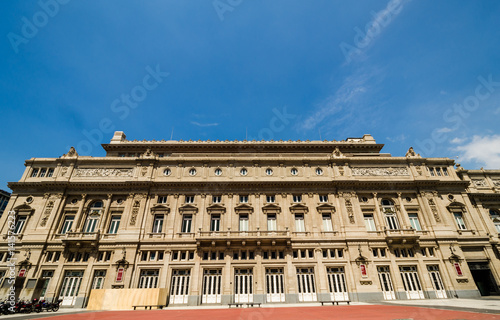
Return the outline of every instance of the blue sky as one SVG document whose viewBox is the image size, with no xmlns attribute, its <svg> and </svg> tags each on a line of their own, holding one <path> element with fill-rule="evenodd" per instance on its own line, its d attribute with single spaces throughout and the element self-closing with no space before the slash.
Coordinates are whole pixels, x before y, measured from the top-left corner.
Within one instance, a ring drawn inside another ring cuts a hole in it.
<svg viewBox="0 0 500 320">
<path fill-rule="evenodd" d="M 100 143 L 108 143 L 114 130 L 124 131 L 129 139 L 170 139 L 172 132 L 174 139 L 274 139 L 293 140 L 342 139 L 372 134 L 378 142 L 386 144 L 384 151 L 401 157 L 411 145 L 424 156 L 457 158 L 465 168 L 500 168 L 500 135 L 498 124 L 500 113 L 500 2 L 467 0 L 460 1 L 400 0 L 369 1 L 223 0 L 210 1 L 42 0 L 40 1 L 0 1 L 0 93 L 1 121 L 0 188 L 7 189 L 6 182 L 19 180 L 24 169 L 24 160 L 34 157 L 60 157 L 73 145 L 81 155 L 104 156 Z"/>
</svg>

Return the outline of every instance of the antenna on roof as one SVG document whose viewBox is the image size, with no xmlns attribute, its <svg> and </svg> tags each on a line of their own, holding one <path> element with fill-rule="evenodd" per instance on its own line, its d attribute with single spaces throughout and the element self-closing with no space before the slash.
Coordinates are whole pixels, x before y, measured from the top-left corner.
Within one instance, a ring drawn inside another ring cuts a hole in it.
<svg viewBox="0 0 500 320">
<path fill-rule="evenodd" d="M 318 129 L 319 134 L 320 138 L 320 140 L 322 140 L 321 133 L 320 129 Z"/>
<path fill-rule="evenodd" d="M 171 138 L 170 140 L 173 140 L 173 137 L 174 127 L 172 127 Z"/>
</svg>

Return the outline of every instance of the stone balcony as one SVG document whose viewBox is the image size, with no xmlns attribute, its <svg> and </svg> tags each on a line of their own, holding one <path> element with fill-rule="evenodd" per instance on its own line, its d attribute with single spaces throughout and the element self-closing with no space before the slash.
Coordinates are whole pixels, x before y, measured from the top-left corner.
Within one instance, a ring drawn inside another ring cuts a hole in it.
<svg viewBox="0 0 500 320">
<path fill-rule="evenodd" d="M 384 230 L 386 241 L 389 246 L 396 245 L 418 245 L 419 241 L 421 235 L 429 233 L 426 231 L 418 231 L 412 228 L 406 229 L 397 229 L 393 230 L 387 229 Z"/>
<path fill-rule="evenodd" d="M 63 244 L 67 247 L 97 247 L 100 239 L 101 235 L 99 231 L 95 232 L 74 232 L 70 231 L 64 234 L 56 234 L 54 238 L 61 240 Z"/>
<path fill-rule="evenodd" d="M 272 245 L 270 246 L 279 245 L 290 245 L 291 241 L 291 233 L 289 230 L 281 231 L 229 231 L 200 231 L 195 234 L 196 241 L 198 246 L 255 246 Z"/>
</svg>

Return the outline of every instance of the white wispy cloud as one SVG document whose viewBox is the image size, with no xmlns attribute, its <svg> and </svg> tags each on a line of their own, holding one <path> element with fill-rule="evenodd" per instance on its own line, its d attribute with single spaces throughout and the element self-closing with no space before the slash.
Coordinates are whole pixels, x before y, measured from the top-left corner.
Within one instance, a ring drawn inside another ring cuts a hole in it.
<svg viewBox="0 0 500 320">
<path fill-rule="evenodd" d="M 444 128 L 440 128 L 436 130 L 436 132 L 441 133 L 446 133 L 454 131 L 456 129 L 452 129 L 447 127 L 442 127 Z"/>
<path fill-rule="evenodd" d="M 460 138 L 456 137 L 452 139 L 451 138 L 450 143 L 456 144 L 460 144 L 466 141 L 468 139 L 464 138 Z"/>
<path fill-rule="evenodd" d="M 358 74 L 347 77 L 333 95 L 329 96 L 321 102 L 315 107 L 316 111 L 312 115 L 308 117 L 300 124 L 300 128 L 307 130 L 315 128 L 319 124 L 328 118 L 330 118 L 334 115 L 339 115 L 333 120 L 337 123 L 343 122 L 346 118 L 350 117 L 351 113 L 346 111 L 357 99 L 367 91 L 366 82 L 372 76 L 365 73 L 363 74 Z"/>
<path fill-rule="evenodd" d="M 403 134 L 393 137 L 385 137 L 391 142 L 401 142 L 405 141 L 407 137 Z"/>
<path fill-rule="evenodd" d="M 485 167 L 491 169 L 500 167 L 500 135 L 483 136 L 475 135 L 469 143 L 456 147 L 455 150 L 460 152 L 459 160 L 467 162 L 475 162 Z"/>
<path fill-rule="evenodd" d="M 202 127 L 206 127 L 217 126 L 220 124 L 218 123 L 200 123 L 195 121 L 191 121 L 190 123 L 197 126 Z"/>
</svg>

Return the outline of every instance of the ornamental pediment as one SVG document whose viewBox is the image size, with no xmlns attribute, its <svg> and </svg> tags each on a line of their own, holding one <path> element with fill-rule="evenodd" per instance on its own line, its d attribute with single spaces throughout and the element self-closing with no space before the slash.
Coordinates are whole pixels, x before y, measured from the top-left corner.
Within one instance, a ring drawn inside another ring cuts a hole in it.
<svg viewBox="0 0 500 320">
<path fill-rule="evenodd" d="M 207 212 L 210 214 L 222 214 L 226 212 L 226 208 L 223 206 L 219 204 L 213 204 L 207 207 Z"/>
<path fill-rule="evenodd" d="M 13 210 L 19 213 L 27 213 L 31 214 L 34 210 L 33 208 L 26 204 L 22 204 L 18 206 L 13 208 Z"/>
<path fill-rule="evenodd" d="M 179 213 L 184 214 L 195 214 L 198 212 L 198 208 L 195 206 L 190 204 L 186 204 L 180 207 L 179 208 Z"/>
<path fill-rule="evenodd" d="M 272 213 L 277 214 L 281 212 L 281 207 L 275 204 L 267 204 L 261 208 L 264 214 L 270 214 L 268 213 L 274 214 Z"/>
<path fill-rule="evenodd" d="M 324 204 L 319 205 L 315 208 L 317 208 L 318 213 L 335 213 L 335 206 L 328 204 L 324 203 Z"/>
<path fill-rule="evenodd" d="M 239 205 L 235 207 L 235 211 L 237 214 L 246 213 L 248 214 L 253 213 L 254 209 L 253 207 L 247 204 L 239 204 Z"/>
<path fill-rule="evenodd" d="M 290 211 L 292 214 L 301 213 L 307 213 L 309 209 L 308 208 L 307 206 L 300 204 L 295 204 L 291 206 L 290 207 Z"/>
<path fill-rule="evenodd" d="M 170 213 L 170 208 L 168 206 L 162 205 L 156 205 L 152 207 L 151 210 L 152 213 L 164 213 L 162 214 Z"/>
</svg>

